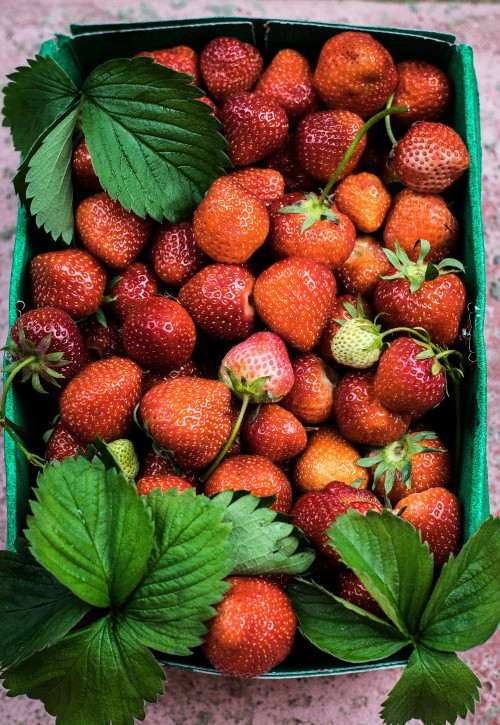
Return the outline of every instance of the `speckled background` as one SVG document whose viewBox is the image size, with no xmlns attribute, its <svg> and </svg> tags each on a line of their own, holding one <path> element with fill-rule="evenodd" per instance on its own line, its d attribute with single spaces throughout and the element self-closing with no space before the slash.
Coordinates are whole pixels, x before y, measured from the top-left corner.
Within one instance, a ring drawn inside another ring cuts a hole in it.
<svg viewBox="0 0 500 725">
<path fill-rule="evenodd" d="M 498 133 L 500 96 L 498 29 L 500 25 L 500 7 L 497 3 L 465 2 L 355 2 L 351 0 L 252 0 L 248 2 L 210 2 L 206 0 L 108 0 L 104 3 L 94 0 L 0 0 L 0 84 L 5 86 L 5 75 L 34 55 L 42 42 L 56 32 L 67 32 L 70 22 L 81 23 L 219 16 L 292 18 L 345 23 L 431 29 L 454 33 L 459 41 L 473 46 L 480 91 L 483 147 L 483 203 L 487 264 L 488 302 L 485 333 L 489 360 L 489 463 L 492 513 L 498 514 L 500 509 L 499 461 L 500 449 L 500 262 L 498 195 L 500 190 Z M 278 681 L 260 680 L 241 681 L 168 669 L 165 693 L 156 705 L 148 707 L 145 722 L 150 725 L 376 725 L 381 722 L 378 714 L 380 705 L 400 675 L 399 669 L 345 676 Z M 10 183 L 18 163 L 6 129 L 0 128 L 0 290 L 0 339 L 6 339 L 7 290 L 16 219 L 16 200 Z M 475 715 L 466 720 L 477 725 L 500 723 L 500 709 L 498 680 L 500 639 L 498 635 L 485 645 L 462 655 L 483 683 L 482 698 Z M 0 725 L 48 725 L 54 721 L 37 701 L 7 698 L 0 687 Z M 0 539 L 5 539 L 4 481 L 0 485 Z"/>
</svg>

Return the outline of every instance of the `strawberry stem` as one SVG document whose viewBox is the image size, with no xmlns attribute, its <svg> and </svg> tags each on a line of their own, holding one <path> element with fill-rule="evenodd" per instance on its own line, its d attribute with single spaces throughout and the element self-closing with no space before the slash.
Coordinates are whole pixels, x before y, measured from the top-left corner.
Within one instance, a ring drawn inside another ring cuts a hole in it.
<svg viewBox="0 0 500 725">
<path fill-rule="evenodd" d="M 387 115 L 384 121 L 387 134 L 394 148 L 397 144 L 397 140 L 393 134 L 391 122 L 390 115 Z M 386 108 L 391 108 L 394 97 L 394 92 L 387 101 Z"/>
<path fill-rule="evenodd" d="M 206 471 L 199 477 L 199 481 L 203 483 L 208 479 L 222 461 L 233 443 L 240 429 L 247 408 L 251 398 L 251 395 L 245 395 L 242 399 L 242 405 L 237 419 L 230 435 L 224 446 Z"/>
</svg>

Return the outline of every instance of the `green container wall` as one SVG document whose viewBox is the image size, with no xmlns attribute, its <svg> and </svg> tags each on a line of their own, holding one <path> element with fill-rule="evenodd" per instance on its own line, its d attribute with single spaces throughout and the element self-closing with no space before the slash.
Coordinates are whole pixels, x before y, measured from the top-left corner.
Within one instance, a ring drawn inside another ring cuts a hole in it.
<svg viewBox="0 0 500 725">
<path fill-rule="evenodd" d="M 330 36 L 347 29 L 368 31 L 387 48 L 396 62 L 406 59 L 422 59 L 441 67 L 453 81 L 455 88 L 455 102 L 452 123 L 465 142 L 471 155 L 470 170 L 456 185 L 456 200 L 454 210 L 461 222 L 463 233 L 462 257 L 466 270 L 465 276 L 472 327 L 470 366 L 461 393 L 462 427 L 460 461 L 456 488 L 464 511 L 464 539 L 468 540 L 489 512 L 486 454 L 486 360 L 483 333 L 485 306 L 485 268 L 481 213 L 481 155 L 478 96 L 471 47 L 455 43 L 454 36 L 433 32 L 276 20 L 221 18 L 144 23 L 71 26 L 72 37 L 60 36 L 42 45 L 41 53 L 55 58 L 77 84 L 95 67 L 110 58 L 128 57 L 140 51 L 185 44 L 200 52 L 209 40 L 221 35 L 230 35 L 259 46 L 266 63 L 282 48 L 294 47 L 315 63 L 323 44 Z M 322 653 L 299 641 L 292 654 L 286 662 L 264 677 L 277 678 L 339 674 L 384 668 L 405 664 L 407 660 L 401 653 L 377 663 L 350 665 Z M 33 255 L 49 247 L 49 243 L 21 206 L 19 212 L 10 290 L 9 324 L 13 324 L 25 301 L 29 305 L 30 296 L 27 280 L 27 266 Z M 5 437 L 8 547 L 12 548 L 16 536 L 22 531 L 29 508 L 30 489 L 34 482 L 33 470 L 10 439 Z M 7 418 L 33 432 L 35 441 L 47 426 L 45 401 L 34 400 L 27 386 L 13 384 L 7 400 Z M 215 673 L 200 654 L 186 658 L 160 660 L 165 664 L 185 669 Z M 440 416 L 439 429 L 446 440 L 453 440 L 453 409 L 449 405 Z"/>
</svg>

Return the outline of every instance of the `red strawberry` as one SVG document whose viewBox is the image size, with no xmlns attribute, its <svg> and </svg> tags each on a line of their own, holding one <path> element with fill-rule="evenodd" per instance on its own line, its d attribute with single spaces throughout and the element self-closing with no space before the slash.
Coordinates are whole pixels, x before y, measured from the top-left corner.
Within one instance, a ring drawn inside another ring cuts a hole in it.
<svg viewBox="0 0 500 725">
<path fill-rule="evenodd" d="M 171 489 L 176 488 L 180 494 L 187 489 L 192 489 L 193 485 L 183 478 L 179 476 L 171 474 L 166 474 L 162 475 L 155 475 L 143 476 L 137 480 L 137 494 L 147 496 L 153 489 L 160 489 L 163 493 Z"/>
<path fill-rule="evenodd" d="M 80 325 L 79 329 L 82 336 L 85 347 L 93 360 L 119 356 L 124 356 L 125 352 L 122 344 L 120 332 L 116 323 L 111 320 L 102 321 L 95 315 L 85 319 Z"/>
<path fill-rule="evenodd" d="M 394 153 L 394 165 L 397 176 L 404 185 L 415 191 L 432 194 L 439 194 L 456 182 L 468 168 L 470 164 L 470 156 L 464 143 L 460 137 L 450 126 L 437 122 L 422 121 L 413 125 L 398 143 Z"/>
<path fill-rule="evenodd" d="M 266 205 L 284 195 L 285 182 L 281 173 L 272 168 L 247 167 L 234 170 L 230 172 L 229 176 L 263 201 Z"/>
<path fill-rule="evenodd" d="M 276 496 L 276 501 L 270 506 L 273 510 L 283 513 L 288 513 L 292 505 L 292 490 L 289 480 L 285 475 L 269 458 L 258 455 L 236 455 L 223 461 L 207 480 L 204 491 L 205 495 L 210 496 L 225 490 L 246 490 L 259 497 Z"/>
<path fill-rule="evenodd" d="M 213 337 L 229 340 L 244 339 L 250 335 L 254 326 L 255 310 L 250 300 L 255 280 L 248 270 L 242 266 L 218 264 L 212 264 L 205 267 L 184 284 L 179 291 L 178 300 L 187 310 L 196 324 Z"/>
<path fill-rule="evenodd" d="M 140 400 L 141 386 L 141 370 L 137 364 L 126 358 L 115 357 L 90 363 L 74 378 L 70 381 L 60 397 L 59 405 L 62 423 L 83 443 L 92 443 L 97 435 L 106 442 L 125 437 L 132 427 L 134 410 Z"/>
<path fill-rule="evenodd" d="M 155 371 L 147 370 L 143 372 L 142 386 L 143 394 L 155 386 L 166 380 L 173 379 L 179 377 L 205 377 L 202 373 L 199 365 L 192 359 L 181 366 L 167 371 Z"/>
<path fill-rule="evenodd" d="M 127 313 L 136 302 L 154 297 L 158 294 L 158 281 L 154 273 L 147 265 L 137 261 L 121 271 L 119 277 L 114 280 L 111 284 L 110 295 L 112 299 L 109 303 L 109 308 L 119 322 L 123 322 Z"/>
<path fill-rule="evenodd" d="M 427 541 L 434 558 L 435 565 L 440 568 L 448 559 L 451 553 L 456 555 L 460 547 L 462 518 L 460 505 L 456 496 L 447 489 L 439 487 L 433 487 L 421 492 L 411 494 L 401 499 L 395 506 L 396 511 L 402 510 L 401 517 L 412 524 L 420 533 L 423 541 Z"/>
<path fill-rule="evenodd" d="M 364 171 L 357 174 L 349 175 L 337 186 L 334 197 L 336 205 L 340 211 L 348 217 L 360 232 L 369 233 L 377 231 L 381 226 L 390 207 L 392 198 L 379 178 L 373 174 Z"/>
<path fill-rule="evenodd" d="M 78 452 L 85 456 L 85 444 L 82 444 L 64 425 L 59 419 L 47 440 L 46 460 L 50 462 L 54 460 L 61 461 L 67 457 L 71 457 L 76 458 Z"/>
<path fill-rule="evenodd" d="M 377 284 L 382 276 L 388 274 L 391 266 L 379 242 L 372 236 L 363 235 L 357 237 L 355 241 L 353 251 L 347 260 L 335 270 L 335 275 L 341 290 L 355 297 L 359 295 L 366 297 L 372 297 Z"/>
<path fill-rule="evenodd" d="M 193 76 L 193 84 L 200 85 L 200 76 L 198 68 L 198 57 L 195 51 L 189 46 L 181 45 L 170 48 L 139 52 L 135 57 L 139 57 L 144 56 L 153 58 L 155 62 L 178 72 L 187 74 Z"/>
<path fill-rule="evenodd" d="M 76 229 L 81 240 L 86 249 L 107 265 L 115 269 L 123 269 L 132 263 L 148 241 L 152 227 L 152 219 L 142 219 L 133 212 L 125 209 L 119 202 L 114 200 L 105 192 L 101 192 L 85 199 L 79 204 L 75 212 L 75 221 Z"/>
<path fill-rule="evenodd" d="M 295 123 L 308 114 L 317 111 L 319 107 L 319 100 L 313 86 L 313 71 L 310 62 L 297 51 L 286 47 L 278 52 L 260 78 L 255 88 L 255 92 L 270 98 L 281 106 L 286 112 L 291 123 Z"/>
<path fill-rule="evenodd" d="M 411 418 L 410 414 L 392 412 L 384 407 L 377 399 L 374 392 L 374 372 L 361 370 L 354 370 L 346 373 L 337 386 L 334 404 L 335 415 L 339 429 L 343 436 L 352 442 L 367 445 L 383 446 L 400 438 L 408 429 Z"/>
<path fill-rule="evenodd" d="M 368 592 L 357 576 L 350 570 L 341 570 L 339 573 L 339 596 L 343 599 L 365 610 L 378 617 L 385 618 L 383 611 L 373 597 Z"/>
<path fill-rule="evenodd" d="M 216 615 L 208 624 L 208 630 L 202 650 L 214 668 L 223 674 L 240 677 L 256 677 L 264 674 L 283 661 L 290 653 L 293 645 L 296 629 L 296 618 L 289 599 L 279 586 L 267 579 L 255 577 L 229 577 L 226 581 L 232 586 L 221 601 L 216 607 Z"/>
<path fill-rule="evenodd" d="M 335 299 L 336 283 L 332 272 L 324 265 L 313 260 L 301 257 L 291 257 L 279 261 L 269 267 L 257 278 L 254 288 L 254 302 L 258 313 L 264 323 L 289 344 L 302 352 L 308 352 L 315 346 L 328 319 Z"/>
<path fill-rule="evenodd" d="M 141 477 L 156 476 L 162 476 L 168 474 L 173 473 L 173 466 L 171 460 L 167 457 L 155 452 L 152 448 L 144 457 L 144 458 L 141 462 L 139 476 Z"/>
<path fill-rule="evenodd" d="M 134 360 L 146 368 L 154 370 L 159 370 L 177 367 L 186 363 L 190 358 L 194 349 L 196 338 L 196 331 L 194 323 L 187 311 L 176 301 L 159 296 L 137 302 L 129 311 L 124 321 L 122 329 L 122 336 L 123 344 L 128 355 Z"/>
<path fill-rule="evenodd" d="M 391 117 L 408 127 L 418 121 L 434 121 L 439 120 L 448 112 L 453 93 L 452 84 L 444 72 L 440 69 L 424 61 L 418 60 L 407 60 L 397 63 L 398 81 L 393 100 L 393 106 L 407 106 L 408 112 L 400 114 L 395 114 Z"/>
<path fill-rule="evenodd" d="M 336 110 L 334 111 L 320 111 L 306 116 L 298 125 L 295 135 L 295 147 L 298 160 L 306 172 L 311 176 L 324 183 L 328 182 L 342 160 L 351 143 L 364 124 L 360 116 L 349 111 Z M 339 178 L 343 178 L 353 172 L 366 147 L 366 135 L 364 135 L 357 145 Z"/>
<path fill-rule="evenodd" d="M 338 320 L 348 320 L 353 316 L 349 310 L 349 306 L 356 310 L 358 306 L 365 316 L 369 319 L 374 315 L 370 304 L 364 299 L 360 298 L 359 303 L 357 298 L 351 294 L 339 295 L 335 300 L 328 320 L 319 339 L 316 350 L 323 359 L 331 364 L 338 363 L 332 353 L 332 347 L 334 339 L 341 326 Z"/>
<path fill-rule="evenodd" d="M 307 434 L 301 422 L 290 412 L 278 404 L 260 406 L 257 410 L 247 413 L 242 430 L 242 436 L 246 447 L 250 453 L 266 457 L 275 462 L 286 461 L 299 455 L 307 445 Z"/>
<path fill-rule="evenodd" d="M 79 319 L 94 314 L 100 306 L 106 283 L 106 273 L 101 263 L 93 256 L 84 250 L 76 249 L 66 249 L 42 253 L 37 255 L 32 259 L 29 269 L 30 273 L 32 294 L 35 307 L 53 306 L 65 310 L 73 319 Z"/>
<path fill-rule="evenodd" d="M 72 156 L 72 169 L 73 179 L 78 187 L 84 192 L 94 194 L 102 191 L 102 186 L 95 172 L 85 138 L 84 136 L 78 144 L 75 149 Z"/>
<path fill-rule="evenodd" d="M 233 264 L 245 263 L 255 251 L 264 243 L 269 231 L 269 216 L 264 203 L 253 194 L 229 177 L 219 177 L 211 186 L 207 194 L 196 210 L 193 219 L 194 238 L 197 245 L 210 257 L 218 262 Z"/>
<path fill-rule="evenodd" d="M 227 153 L 234 165 L 243 166 L 256 163 L 280 147 L 284 142 L 288 133 L 288 122 L 286 113 L 280 105 L 273 101 L 257 94 L 244 92 L 229 96 L 219 114 L 220 119 L 224 126 L 223 133 L 229 145 Z"/>
<path fill-rule="evenodd" d="M 337 480 L 332 480 L 323 490 L 323 492 L 333 496 L 338 504 L 348 508 L 354 503 L 369 503 L 371 508 L 380 512 L 384 509 L 375 495 L 371 492 Z"/>
<path fill-rule="evenodd" d="M 230 435 L 231 429 L 231 395 L 228 387 L 217 381 L 195 378 L 175 378 L 164 382 L 154 387 L 145 394 L 140 404 L 140 414 L 152 437 L 162 448 L 174 452 L 176 461 L 181 467 L 198 469 L 206 466 L 213 460 Z"/>
<path fill-rule="evenodd" d="M 294 134 L 289 134 L 283 144 L 274 152 L 261 161 L 262 165 L 266 168 L 274 169 L 280 172 L 285 181 L 285 192 L 304 191 L 311 191 L 317 188 L 317 181 L 307 174 L 299 162 L 295 150 L 295 138 Z"/>
<path fill-rule="evenodd" d="M 209 260 L 194 241 L 192 223 L 186 221 L 175 224 L 165 222 L 155 230 L 149 252 L 155 272 L 162 281 L 178 288 L 206 265 Z"/>
<path fill-rule="evenodd" d="M 333 401 L 338 378 L 337 373 L 320 358 L 312 353 L 305 353 L 295 357 L 292 361 L 292 366 L 294 374 L 294 383 L 292 388 L 283 400 L 282 405 L 296 416 L 299 420 L 308 425 L 315 425 L 325 422 L 333 416 Z"/>
<path fill-rule="evenodd" d="M 209 93 L 218 104 L 223 103 L 229 96 L 242 91 L 249 91 L 255 84 L 263 68 L 263 60 L 261 54 L 255 46 L 241 41 L 235 38 L 222 36 L 216 38 L 209 42 L 200 55 L 200 68 L 203 79 Z"/>
<path fill-rule="evenodd" d="M 344 109 L 358 114 L 364 118 L 368 117 L 382 109 L 396 88 L 398 76 L 393 60 L 388 51 L 370 34 L 354 31 L 346 31 L 338 34 L 328 39 L 322 47 L 314 76 L 314 85 L 321 98 L 329 108 Z"/>
</svg>

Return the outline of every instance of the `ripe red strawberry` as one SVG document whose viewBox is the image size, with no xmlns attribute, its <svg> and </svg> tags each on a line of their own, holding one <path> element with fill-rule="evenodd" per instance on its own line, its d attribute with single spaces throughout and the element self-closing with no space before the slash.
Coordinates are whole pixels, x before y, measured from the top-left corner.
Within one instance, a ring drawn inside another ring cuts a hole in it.
<svg viewBox="0 0 500 725">
<path fill-rule="evenodd" d="M 383 223 L 390 206 L 392 198 L 380 179 L 374 175 L 364 171 L 357 174 L 352 174 L 344 178 L 335 190 L 335 203 L 339 210 L 348 217 L 360 232 L 369 233 L 377 231 Z"/>
<path fill-rule="evenodd" d="M 230 172 L 229 176 L 259 198 L 267 205 L 271 202 L 283 196 L 285 188 L 285 180 L 280 172 L 272 168 L 247 167 L 236 169 Z"/>
<path fill-rule="evenodd" d="M 351 294 L 344 294 L 337 297 L 334 302 L 331 313 L 318 342 L 316 349 L 317 353 L 327 362 L 331 364 L 338 364 L 332 353 L 332 347 L 334 339 L 341 326 L 337 320 L 348 320 L 352 318 L 351 308 L 355 309 L 359 306 L 362 313 L 369 319 L 373 317 L 373 311 L 370 304 L 364 299 L 360 298 L 359 303 L 357 297 Z"/>
<path fill-rule="evenodd" d="M 194 349 L 196 338 L 196 331 L 194 323 L 187 311 L 176 301 L 158 296 L 137 302 L 130 310 L 125 318 L 122 329 L 122 336 L 123 344 L 128 355 L 134 360 L 146 368 L 153 370 L 160 370 L 178 367 L 186 363 L 190 358 Z"/>
<path fill-rule="evenodd" d="M 212 264 L 203 268 L 181 287 L 177 299 L 187 310 L 196 324 L 213 337 L 228 340 L 238 340 L 247 338 L 253 331 L 255 316 L 254 308 L 250 301 L 255 279 L 247 269 L 237 265 Z"/>
<path fill-rule="evenodd" d="M 281 146 L 274 152 L 262 160 L 261 164 L 266 168 L 275 169 L 281 173 L 285 181 L 285 192 L 306 191 L 311 191 L 317 188 L 317 181 L 305 171 L 299 162 L 295 150 L 295 138 L 294 134 L 288 134 L 287 138 Z"/>
<path fill-rule="evenodd" d="M 393 101 L 393 106 L 407 106 L 407 113 L 395 114 L 391 117 L 406 126 L 410 126 L 417 121 L 438 121 L 448 112 L 453 93 L 452 84 L 444 72 L 435 66 L 421 60 L 406 60 L 397 64 L 398 80 Z"/>
<path fill-rule="evenodd" d="M 263 61 L 261 54 L 255 46 L 231 37 L 218 37 L 208 43 L 200 55 L 200 68 L 203 79 L 210 95 L 219 104 L 223 103 L 230 95 L 243 91 L 249 91 L 255 84 L 262 71 Z"/>
<path fill-rule="evenodd" d="M 259 497 L 276 496 L 276 501 L 270 506 L 273 510 L 283 513 L 288 513 L 292 505 L 292 490 L 289 480 L 285 475 L 269 458 L 258 455 L 237 455 L 224 460 L 209 477 L 206 483 L 204 491 L 205 495 L 210 496 L 225 490 L 246 490 Z"/>
<path fill-rule="evenodd" d="M 344 110 L 333 111 L 320 111 L 306 116 L 298 125 L 295 135 L 295 147 L 298 160 L 306 172 L 311 176 L 324 183 L 328 182 L 342 160 L 351 143 L 364 124 L 360 115 Z M 338 178 L 343 178 L 353 172 L 361 157 L 366 145 L 366 135 L 364 135 L 357 145 L 345 168 Z"/>
<path fill-rule="evenodd" d="M 209 257 L 218 262 L 233 264 L 245 263 L 255 251 L 264 243 L 269 231 L 269 216 L 264 203 L 253 194 L 229 177 L 219 177 L 211 186 L 207 194 L 194 213 L 193 222 L 194 241 Z"/>
<path fill-rule="evenodd" d="M 79 204 L 75 212 L 75 223 L 78 234 L 85 248 L 108 266 L 115 269 L 123 269 L 132 263 L 148 241 L 152 227 L 152 222 L 150 218 L 142 219 L 131 211 L 127 211 L 119 202 L 114 200 L 105 192 L 101 192 L 85 199 Z"/>
<path fill-rule="evenodd" d="M 54 460 L 61 461 L 67 457 L 71 457 L 76 458 L 78 452 L 85 456 L 85 444 L 81 443 L 76 436 L 71 433 L 59 419 L 51 432 L 47 442 L 46 459 L 49 462 Z"/>
<path fill-rule="evenodd" d="M 347 372 L 338 384 L 335 395 L 334 408 L 337 424 L 342 435 L 350 441 L 360 444 L 367 445 L 383 446 L 400 438 L 408 429 L 411 419 L 411 414 L 393 412 L 383 406 L 376 397 L 373 389 L 374 377 L 374 372 L 362 370 L 353 370 Z"/>
<path fill-rule="evenodd" d="M 276 102 L 286 111 L 289 121 L 294 124 L 310 113 L 317 111 L 319 107 L 319 100 L 313 86 L 313 69 L 308 60 L 297 51 L 286 47 L 278 52 L 261 76 L 255 88 L 255 92 L 265 96 Z"/>
<path fill-rule="evenodd" d="M 147 370 L 143 372 L 142 386 L 143 394 L 156 385 L 167 380 L 179 377 L 205 377 L 202 372 L 199 366 L 193 359 L 181 366 L 167 371 L 155 371 Z"/>
<path fill-rule="evenodd" d="M 139 475 L 140 477 L 155 476 L 160 476 L 173 473 L 174 469 L 171 460 L 166 456 L 161 455 L 152 449 L 150 449 L 141 461 Z"/>
<path fill-rule="evenodd" d="M 32 295 L 35 307 L 53 306 L 64 310 L 74 319 L 79 319 L 94 314 L 100 306 L 106 283 L 106 273 L 103 266 L 94 256 L 83 250 L 71 248 L 38 254 L 32 259 L 29 269 L 31 280 Z"/>
<path fill-rule="evenodd" d="M 133 425 L 134 410 L 140 400 L 141 388 L 141 370 L 137 364 L 126 358 L 115 357 L 90 363 L 74 378 L 70 381 L 60 397 L 59 406 L 62 423 L 83 443 L 92 443 L 97 435 L 106 442 L 125 437 Z"/>
<path fill-rule="evenodd" d="M 160 489 L 163 493 L 171 489 L 176 488 L 180 494 L 187 489 L 192 489 L 193 485 L 183 478 L 179 476 L 170 473 L 168 474 L 143 476 L 137 480 L 137 494 L 147 496 L 153 489 Z"/>
<path fill-rule="evenodd" d="M 221 601 L 216 607 L 216 615 L 208 624 L 208 630 L 202 650 L 214 668 L 222 674 L 240 677 L 256 677 L 264 674 L 280 663 L 290 654 L 294 640 L 297 621 L 289 599 L 279 586 L 267 579 L 255 577 L 229 577 L 226 581 L 232 586 Z"/>
<path fill-rule="evenodd" d="M 339 573 L 339 596 L 343 599 L 365 610 L 378 617 L 385 618 L 383 611 L 373 597 L 368 592 L 357 576 L 350 570 L 341 570 Z"/>
<path fill-rule="evenodd" d="M 415 245 L 419 239 L 425 239 L 430 243 L 430 250 L 425 261 L 436 264 L 446 258 L 454 256 L 457 252 L 460 230 L 458 221 L 441 196 L 434 194 L 426 194 L 404 189 L 395 196 L 384 226 L 383 237 L 385 246 L 394 252 L 396 241 L 412 261 L 417 261 L 419 254 L 419 248 Z"/>
<path fill-rule="evenodd" d="M 412 524 L 420 533 L 423 541 L 427 541 L 434 558 L 435 565 L 440 568 L 448 559 L 451 553 L 456 555 L 460 547 L 462 518 L 460 505 L 456 496 L 445 488 L 433 487 L 421 492 L 411 494 L 401 499 L 395 506 L 396 511 L 402 510 L 401 517 Z"/>
<path fill-rule="evenodd" d="M 373 509 L 381 512 L 383 508 L 380 502 L 372 492 L 352 485 L 348 485 L 343 481 L 333 480 L 324 488 L 323 492 L 332 495 L 338 504 L 348 508 L 354 503 L 369 503 Z"/>
<path fill-rule="evenodd" d="M 381 356 L 376 371 L 373 385 L 374 393 L 382 405 L 391 410 L 402 413 L 410 413 L 413 419 L 423 416 L 442 402 L 446 392 L 446 384 L 445 371 L 430 346 L 416 341 L 408 337 L 399 337 L 391 343 Z"/>
<path fill-rule="evenodd" d="M 343 482 L 348 485 L 359 484 L 360 489 L 367 489 L 369 478 L 366 470 L 357 464 L 360 457 L 359 452 L 334 428 L 330 426 L 322 426 L 311 433 L 307 446 L 297 463 L 295 468 L 294 481 L 297 490 L 302 493 L 313 491 L 323 491 L 328 484 L 334 480 Z"/>
<path fill-rule="evenodd" d="M 178 72 L 187 74 L 193 76 L 193 83 L 199 87 L 201 79 L 198 67 L 198 57 L 195 51 L 189 46 L 181 45 L 170 48 L 139 52 L 135 57 L 139 57 L 144 56 L 153 58 L 155 62 Z"/>
<path fill-rule="evenodd" d="M 432 194 L 439 194 L 457 181 L 468 168 L 470 164 L 470 156 L 464 143 L 460 137 L 450 126 L 437 122 L 422 121 L 413 125 L 398 143 L 394 153 L 394 167 L 399 180 L 406 186 L 415 191 Z"/>
<path fill-rule="evenodd" d="M 112 299 L 108 304 L 108 307 L 119 322 L 123 322 L 128 312 L 136 302 L 154 297 L 158 294 L 158 280 L 149 266 L 140 262 L 135 262 L 120 272 L 120 276 L 111 283 L 110 295 Z"/>
<path fill-rule="evenodd" d="M 334 271 L 341 291 L 355 297 L 359 295 L 366 297 L 372 297 L 377 284 L 382 276 L 388 274 L 391 266 L 379 242 L 373 236 L 363 235 L 357 237 L 355 241 L 353 251 L 347 260 Z"/>
<path fill-rule="evenodd" d="M 75 149 L 72 156 L 72 171 L 73 179 L 78 187 L 84 192 L 94 194 L 102 191 L 102 186 L 95 172 L 86 141 L 84 136 L 78 144 Z"/>
<path fill-rule="evenodd" d="M 93 360 L 114 357 L 120 357 L 126 355 L 122 343 L 120 330 L 115 322 L 111 320 L 101 320 L 95 315 L 85 319 L 79 326 L 80 333 L 82 337 L 84 345 L 90 356 Z"/>
<path fill-rule="evenodd" d="M 269 267 L 257 278 L 254 288 L 254 302 L 258 313 L 264 323 L 289 344 L 302 352 L 310 352 L 317 342 L 328 319 L 335 299 L 336 283 L 332 273 L 324 264 L 302 257 L 291 257 L 279 261 Z"/>
<path fill-rule="evenodd" d="M 205 266 L 209 260 L 199 247 L 195 244 L 192 223 L 185 221 L 177 224 L 165 222 L 155 230 L 149 250 L 149 254 L 155 272 L 162 281 L 169 285 L 179 287 Z"/>
<path fill-rule="evenodd" d="M 333 401 L 338 378 L 337 373 L 319 357 L 313 353 L 305 353 L 297 356 L 291 361 L 294 374 L 294 383 L 292 388 L 283 400 L 282 405 L 296 416 L 299 420 L 308 425 L 315 425 L 325 422 L 333 416 Z"/>
<path fill-rule="evenodd" d="M 242 437 L 246 447 L 250 453 L 261 456 L 265 456 L 274 462 L 286 461 L 295 457 L 303 451 L 307 443 L 307 434 L 301 422 L 290 412 L 280 405 L 274 404 L 272 405 L 262 405 L 256 410 L 247 413 L 242 429 Z"/>
<path fill-rule="evenodd" d="M 370 34 L 354 31 L 347 31 L 329 38 L 322 47 L 314 76 L 314 85 L 321 98 L 329 108 L 346 109 L 367 118 L 383 108 L 389 98 L 396 88 L 398 77 L 395 65 L 389 52 Z"/>
<path fill-rule="evenodd" d="M 223 132 L 228 144 L 227 154 L 235 166 L 244 166 L 254 164 L 261 160 L 280 147 L 284 142 L 288 133 L 288 121 L 286 113 L 282 107 L 272 100 L 254 93 L 242 92 L 229 96 L 220 112 L 219 117 L 224 126 Z"/>
<path fill-rule="evenodd" d="M 203 468 L 213 460 L 230 435 L 231 429 L 231 395 L 228 387 L 217 381 L 195 378 L 175 378 L 164 382 L 152 388 L 143 396 L 140 407 L 140 415 L 152 437 L 163 449 L 174 452 L 176 462 L 183 468 Z"/>
</svg>

